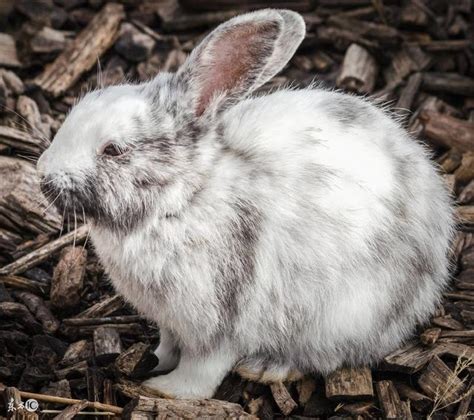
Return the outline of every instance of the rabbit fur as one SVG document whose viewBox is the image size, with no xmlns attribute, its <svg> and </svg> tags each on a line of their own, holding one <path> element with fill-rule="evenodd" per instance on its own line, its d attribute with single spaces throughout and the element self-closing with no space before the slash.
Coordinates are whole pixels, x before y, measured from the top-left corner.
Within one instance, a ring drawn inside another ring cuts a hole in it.
<svg viewBox="0 0 474 420">
<path fill-rule="evenodd" d="M 161 341 L 157 351 L 160 371 L 172 371 L 149 379 L 143 384 L 167 396 L 182 398 L 210 398 L 226 375 L 234 369 L 245 377 L 266 382 L 296 379 L 307 373 L 327 374 L 344 365 L 357 366 L 375 364 L 409 338 L 417 324 L 425 322 L 434 310 L 449 280 L 448 251 L 454 228 L 450 196 L 426 151 L 383 109 L 362 98 L 320 88 L 282 89 L 262 97 L 249 95 L 283 68 L 304 38 L 305 28 L 302 16 L 292 11 L 267 9 L 238 16 L 218 27 L 203 40 L 176 74 L 162 73 L 148 83 L 108 87 L 87 94 L 72 110 L 49 147 L 37 162 L 43 189 L 58 192 L 57 206 L 83 210 L 90 222 L 93 245 L 116 290 L 145 317 L 160 326 Z M 106 155 L 105 147 L 113 143 L 118 150 L 115 156 Z"/>
</svg>

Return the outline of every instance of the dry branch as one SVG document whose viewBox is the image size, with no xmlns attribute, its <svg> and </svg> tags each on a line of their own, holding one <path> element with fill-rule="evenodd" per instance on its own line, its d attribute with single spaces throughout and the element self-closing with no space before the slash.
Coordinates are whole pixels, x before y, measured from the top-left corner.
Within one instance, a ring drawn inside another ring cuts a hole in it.
<svg viewBox="0 0 474 420">
<path fill-rule="evenodd" d="M 85 225 L 76 230 L 64 235 L 58 239 L 51 242 L 36 250 L 35 250 L 14 262 L 0 269 L 0 276 L 8 276 L 21 273 L 49 258 L 54 253 L 74 242 L 79 243 L 83 241 L 87 237 L 89 230 L 89 226 Z"/>
<path fill-rule="evenodd" d="M 78 80 L 82 74 L 90 69 L 96 63 L 98 58 L 113 44 L 117 35 L 120 23 L 124 16 L 123 6 L 115 3 L 108 3 L 102 10 L 53 63 L 47 66 L 44 72 L 35 79 L 33 82 L 45 91 L 53 96 L 58 96 L 62 94 Z"/>
</svg>

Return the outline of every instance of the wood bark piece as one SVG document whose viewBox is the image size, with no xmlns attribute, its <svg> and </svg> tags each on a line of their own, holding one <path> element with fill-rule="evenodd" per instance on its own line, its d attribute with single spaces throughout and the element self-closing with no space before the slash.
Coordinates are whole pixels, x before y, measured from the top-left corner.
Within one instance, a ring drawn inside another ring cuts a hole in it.
<svg viewBox="0 0 474 420">
<path fill-rule="evenodd" d="M 361 368 L 357 369 L 353 368 L 340 368 L 326 377 L 325 381 L 326 393 L 327 398 L 338 400 L 340 399 L 363 398 L 372 397 L 373 395 L 372 377 L 370 369 L 366 368 Z"/>
<path fill-rule="evenodd" d="M 456 94 L 464 96 L 474 96 L 474 79 L 460 75 L 456 73 L 424 73 L 423 78 L 422 88 L 430 91 L 441 92 L 451 94 Z"/>
<path fill-rule="evenodd" d="M 440 327 L 449 329 L 454 330 L 460 330 L 464 329 L 464 328 L 463 324 L 456 320 L 450 315 L 446 315 L 444 316 L 436 317 L 432 319 L 432 324 L 436 325 Z"/>
<path fill-rule="evenodd" d="M 398 392 L 401 398 L 410 400 L 410 404 L 414 407 L 419 411 L 426 411 L 429 406 L 431 406 L 432 402 L 430 398 L 407 385 L 400 383 L 396 383 L 395 385 Z"/>
<path fill-rule="evenodd" d="M 226 419 L 230 418 L 241 419 L 257 419 L 256 417 L 245 412 L 241 406 L 237 404 L 213 399 L 199 400 L 175 400 L 140 396 L 128 404 L 124 409 L 122 417 L 124 420 L 131 419 L 160 418 L 164 419 L 169 418 L 192 419 L 198 418 L 215 419 Z"/>
<path fill-rule="evenodd" d="M 187 9 L 195 11 L 210 11 L 230 9 L 235 10 L 241 10 L 245 11 L 251 9 L 251 10 L 268 7 L 289 8 L 296 11 L 311 11 L 315 4 L 315 0 L 272 0 L 274 1 L 266 0 L 247 0 L 244 2 L 236 0 L 202 0 L 198 2 L 191 0 L 181 0 L 180 3 Z"/>
<path fill-rule="evenodd" d="M 44 331 L 49 334 L 53 334 L 59 329 L 60 323 L 55 317 L 42 299 L 36 295 L 32 293 L 25 291 L 15 293 L 15 296 L 25 304 L 25 305 L 30 311 L 41 323 Z"/>
<path fill-rule="evenodd" d="M 129 323 L 125 324 L 104 324 L 100 326 L 116 330 L 120 334 L 128 336 L 137 336 L 143 334 L 144 332 L 142 325 L 138 323 Z M 66 331 L 74 337 L 78 335 L 78 336 L 82 337 L 92 335 L 96 330 L 98 326 L 92 325 L 87 326 L 75 327 L 66 327 L 70 329 Z M 73 328 L 72 332 L 71 328 Z"/>
<path fill-rule="evenodd" d="M 27 290 L 34 293 L 42 295 L 46 294 L 47 287 L 43 283 L 25 278 L 17 276 L 0 276 L 0 282 L 10 287 L 17 289 Z"/>
<path fill-rule="evenodd" d="M 201 13 L 186 13 L 180 6 L 178 1 L 174 0 L 165 0 L 159 2 L 156 7 L 157 14 L 160 18 L 162 27 L 164 31 L 189 30 L 210 27 L 218 24 L 233 17 L 239 13 L 236 10 L 222 11 L 221 10 Z"/>
<path fill-rule="evenodd" d="M 431 345 L 435 344 L 438 339 L 439 338 L 441 333 L 441 329 L 439 328 L 432 328 L 425 330 L 420 336 L 420 340 L 423 344 L 427 345 Z"/>
<path fill-rule="evenodd" d="M 474 151 L 474 123 L 469 121 L 462 120 L 451 116 L 438 113 L 431 111 L 422 111 L 419 117 L 423 125 L 423 131 L 424 135 L 437 145 L 447 147 L 453 147 L 463 151 Z"/>
<path fill-rule="evenodd" d="M 79 362 L 90 358 L 94 355 L 94 351 L 93 346 L 91 342 L 87 340 L 80 340 L 69 345 L 60 363 L 62 366 L 70 366 Z"/>
<path fill-rule="evenodd" d="M 40 333 L 42 329 L 41 325 L 36 321 L 25 305 L 17 302 L 0 302 L 0 318 L 8 319 L 12 319 L 24 326 L 24 328 L 30 332 L 35 333 Z"/>
<path fill-rule="evenodd" d="M 299 403 L 303 405 L 304 405 L 310 400 L 311 396 L 315 390 L 316 388 L 316 383 L 313 377 L 305 376 L 297 385 L 298 392 L 299 398 Z"/>
<path fill-rule="evenodd" d="M 394 85 L 398 83 L 409 75 L 414 72 L 420 72 L 426 69 L 432 62 L 432 57 L 426 53 L 417 46 L 406 45 L 394 55 L 390 64 L 384 71 L 385 81 L 390 85 Z"/>
<path fill-rule="evenodd" d="M 474 152 L 467 152 L 463 154 L 461 164 L 457 169 L 454 174 L 458 183 L 464 183 L 468 182 L 474 178 Z M 474 124 L 473 127 L 474 130 Z"/>
<path fill-rule="evenodd" d="M 54 420 L 68 420 L 73 418 L 76 417 L 81 410 L 88 406 L 88 402 L 87 400 L 83 400 L 78 403 L 71 405 L 62 411 L 61 413 L 54 417 Z"/>
<path fill-rule="evenodd" d="M 150 346 L 144 343 L 138 342 L 129 347 L 128 349 L 120 354 L 115 361 L 115 368 L 121 373 L 129 377 L 138 377 L 152 370 L 158 363 L 158 359 L 154 353 L 150 350 Z"/>
<path fill-rule="evenodd" d="M 407 373 L 415 373 L 424 367 L 430 360 L 433 356 L 433 349 L 423 347 L 417 344 L 409 344 L 392 353 L 384 358 L 385 363 L 387 368 Z"/>
<path fill-rule="evenodd" d="M 378 70 L 378 66 L 375 60 L 367 50 L 356 44 L 352 44 L 348 49 L 344 58 L 340 75 L 337 80 L 338 87 L 355 91 L 359 93 L 371 93 L 375 85 Z"/>
<path fill-rule="evenodd" d="M 63 31 L 59 31 L 49 27 L 44 27 L 31 39 L 30 44 L 31 49 L 34 53 L 45 54 L 57 53 L 61 51 L 65 48 L 67 39 L 65 34 Z"/>
<path fill-rule="evenodd" d="M 2 180 L 2 187 L 0 190 L 0 225 L 4 223 L 4 227 L 19 231 L 27 231 L 34 234 L 45 233 L 51 233 L 57 231 L 61 225 L 61 217 L 57 211 L 53 206 L 48 206 L 44 197 L 40 190 L 38 178 L 34 166 L 30 163 L 23 160 L 5 156 L 0 156 L 0 177 Z"/>
<path fill-rule="evenodd" d="M 80 301 L 81 294 L 86 267 L 87 252 L 85 248 L 81 247 L 74 247 L 70 246 L 63 249 L 58 263 L 54 270 L 50 294 L 52 303 L 55 307 L 64 309 L 74 307 L 78 305 Z"/>
<path fill-rule="evenodd" d="M 419 44 L 424 50 L 434 52 L 449 52 L 463 50 L 467 48 L 471 45 L 471 40 L 430 40 L 426 42 L 420 42 Z"/>
<path fill-rule="evenodd" d="M 90 318 L 86 317 L 82 318 L 73 318 L 63 319 L 63 324 L 70 326 L 88 326 L 108 324 L 124 324 L 138 322 L 141 320 L 141 317 L 137 315 L 125 315 L 123 316 L 118 316 L 95 318 Z"/>
<path fill-rule="evenodd" d="M 35 250 L 14 262 L 5 266 L 0 269 L 0 276 L 7 276 L 21 273 L 44 261 L 56 252 L 74 242 L 79 243 L 83 241 L 87 237 L 89 230 L 89 226 L 85 225 L 55 240 L 48 243 L 40 248 Z"/>
<path fill-rule="evenodd" d="M 418 379 L 418 383 L 421 388 L 430 398 L 440 400 L 442 405 L 450 404 L 456 400 L 462 395 L 465 385 L 456 375 L 439 357 L 435 356 L 426 369 Z"/>
<path fill-rule="evenodd" d="M 70 377 L 79 375 L 84 377 L 86 373 L 88 368 L 88 364 L 87 361 L 83 361 L 76 363 L 73 365 L 65 367 L 66 368 L 56 369 L 54 372 L 56 376 L 59 380 L 62 380 Z"/>
<path fill-rule="evenodd" d="M 119 309 L 123 308 L 124 304 L 123 299 L 118 295 L 113 295 L 115 296 L 108 297 L 97 303 L 93 305 L 89 308 L 82 312 L 78 314 L 76 318 L 80 319 L 85 318 L 96 318 L 108 316 L 112 314 Z"/>
<path fill-rule="evenodd" d="M 473 202 L 474 202 L 474 179 L 473 179 L 464 187 L 458 197 L 458 202 L 461 204 L 467 204 Z"/>
<path fill-rule="evenodd" d="M 17 100 L 16 108 L 17 112 L 21 115 L 28 126 L 27 128 L 31 130 L 32 137 L 38 138 L 38 142 L 41 149 L 44 150 L 49 146 L 49 138 L 50 134 L 49 129 L 42 121 L 40 112 L 38 106 L 34 100 L 27 96 L 21 95 Z"/>
<path fill-rule="evenodd" d="M 458 221 L 464 224 L 473 224 L 474 222 L 474 205 L 470 205 L 472 206 L 458 206 L 456 209 L 456 214 Z"/>
<path fill-rule="evenodd" d="M 0 66 L 11 67 L 17 67 L 22 66 L 18 59 L 15 40 L 11 35 L 4 33 L 0 33 Z"/>
<path fill-rule="evenodd" d="M 0 69 L 0 77 L 4 82 L 11 94 L 19 95 L 23 93 L 25 89 L 23 81 L 16 75 L 13 71 L 4 69 Z"/>
<path fill-rule="evenodd" d="M 5 126 L 0 126 L 0 143 L 22 152 L 25 152 L 34 156 L 39 156 L 43 150 L 43 147 L 39 139 L 33 137 L 25 131 L 16 129 L 16 128 Z"/>
<path fill-rule="evenodd" d="M 380 403 L 382 409 L 384 413 L 384 418 L 389 419 L 406 419 L 405 414 L 405 409 L 402 405 L 398 392 L 392 382 L 393 381 L 382 381 L 376 382 L 375 388 L 376 387 L 378 399 Z"/>
<path fill-rule="evenodd" d="M 122 345 L 118 331 L 115 329 L 101 326 L 96 328 L 93 335 L 94 347 L 95 354 L 96 360 L 99 364 L 107 364 L 114 360 L 122 351 Z"/>
<path fill-rule="evenodd" d="M 421 85 L 422 79 L 422 73 L 416 73 L 411 75 L 408 80 L 405 86 L 402 90 L 399 98 L 397 102 L 396 107 L 401 109 L 410 110 Z"/>
<path fill-rule="evenodd" d="M 328 22 L 344 29 L 352 31 L 361 36 L 378 39 L 390 44 L 394 44 L 398 42 L 399 36 L 399 32 L 394 28 L 388 25 L 371 22 L 355 19 L 349 19 L 334 15 L 329 18 Z"/>
<path fill-rule="evenodd" d="M 18 245 L 13 253 L 13 257 L 17 260 L 30 252 L 35 249 L 37 249 L 51 241 L 50 235 L 46 234 L 38 234 L 34 239 L 28 240 Z"/>
<path fill-rule="evenodd" d="M 460 419 L 469 418 L 469 410 L 471 403 L 474 390 L 474 382 L 471 378 L 471 380 L 468 386 L 467 391 L 459 404 L 457 412 L 455 417 L 456 419 Z"/>
<path fill-rule="evenodd" d="M 276 403 L 283 415 L 288 416 L 297 406 L 296 402 L 294 401 L 285 385 L 281 382 L 274 382 L 269 385 L 274 399 Z"/>
<path fill-rule="evenodd" d="M 120 30 L 120 35 L 114 47 L 117 52 L 125 58 L 131 61 L 138 62 L 145 60 L 149 57 L 155 45 L 155 40 L 150 36 L 137 29 L 134 25 L 127 23 L 123 23 Z"/>
<path fill-rule="evenodd" d="M 68 45 L 61 55 L 40 74 L 34 81 L 35 84 L 49 94 L 56 97 L 62 94 L 76 82 L 82 74 L 92 68 L 102 54 L 112 45 L 116 38 L 121 20 L 124 18 L 124 10 L 122 5 L 112 3 L 108 3 L 93 19 L 85 29 L 77 36 L 75 40 Z"/>
</svg>

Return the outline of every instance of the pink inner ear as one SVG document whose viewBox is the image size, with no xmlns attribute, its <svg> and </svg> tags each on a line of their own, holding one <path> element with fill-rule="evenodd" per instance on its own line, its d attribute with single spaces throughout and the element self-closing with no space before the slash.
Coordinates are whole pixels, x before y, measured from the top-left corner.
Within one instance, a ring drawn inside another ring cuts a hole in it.
<svg viewBox="0 0 474 420">
<path fill-rule="evenodd" d="M 253 22 L 236 25 L 218 35 L 216 40 L 211 40 L 212 44 L 201 53 L 206 54 L 204 68 L 199 69 L 201 86 L 196 115 L 200 116 L 206 109 L 215 93 L 226 92 L 230 94 L 244 91 L 250 88 L 252 83 L 259 74 L 273 50 L 273 44 L 278 34 L 278 26 L 276 22 Z"/>
</svg>

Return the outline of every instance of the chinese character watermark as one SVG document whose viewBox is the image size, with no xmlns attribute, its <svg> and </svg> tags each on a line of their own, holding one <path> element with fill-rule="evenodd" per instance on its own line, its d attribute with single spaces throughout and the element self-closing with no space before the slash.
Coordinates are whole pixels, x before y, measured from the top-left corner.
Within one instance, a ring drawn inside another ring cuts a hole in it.
<svg viewBox="0 0 474 420">
<path fill-rule="evenodd" d="M 37 400 L 33 399 L 28 399 L 24 404 L 21 400 L 16 405 L 13 398 L 10 398 L 10 401 L 8 402 L 8 406 L 7 408 L 8 412 L 13 412 L 19 410 L 23 410 L 25 409 L 30 412 L 34 412 L 39 408 L 39 404 Z"/>
</svg>

